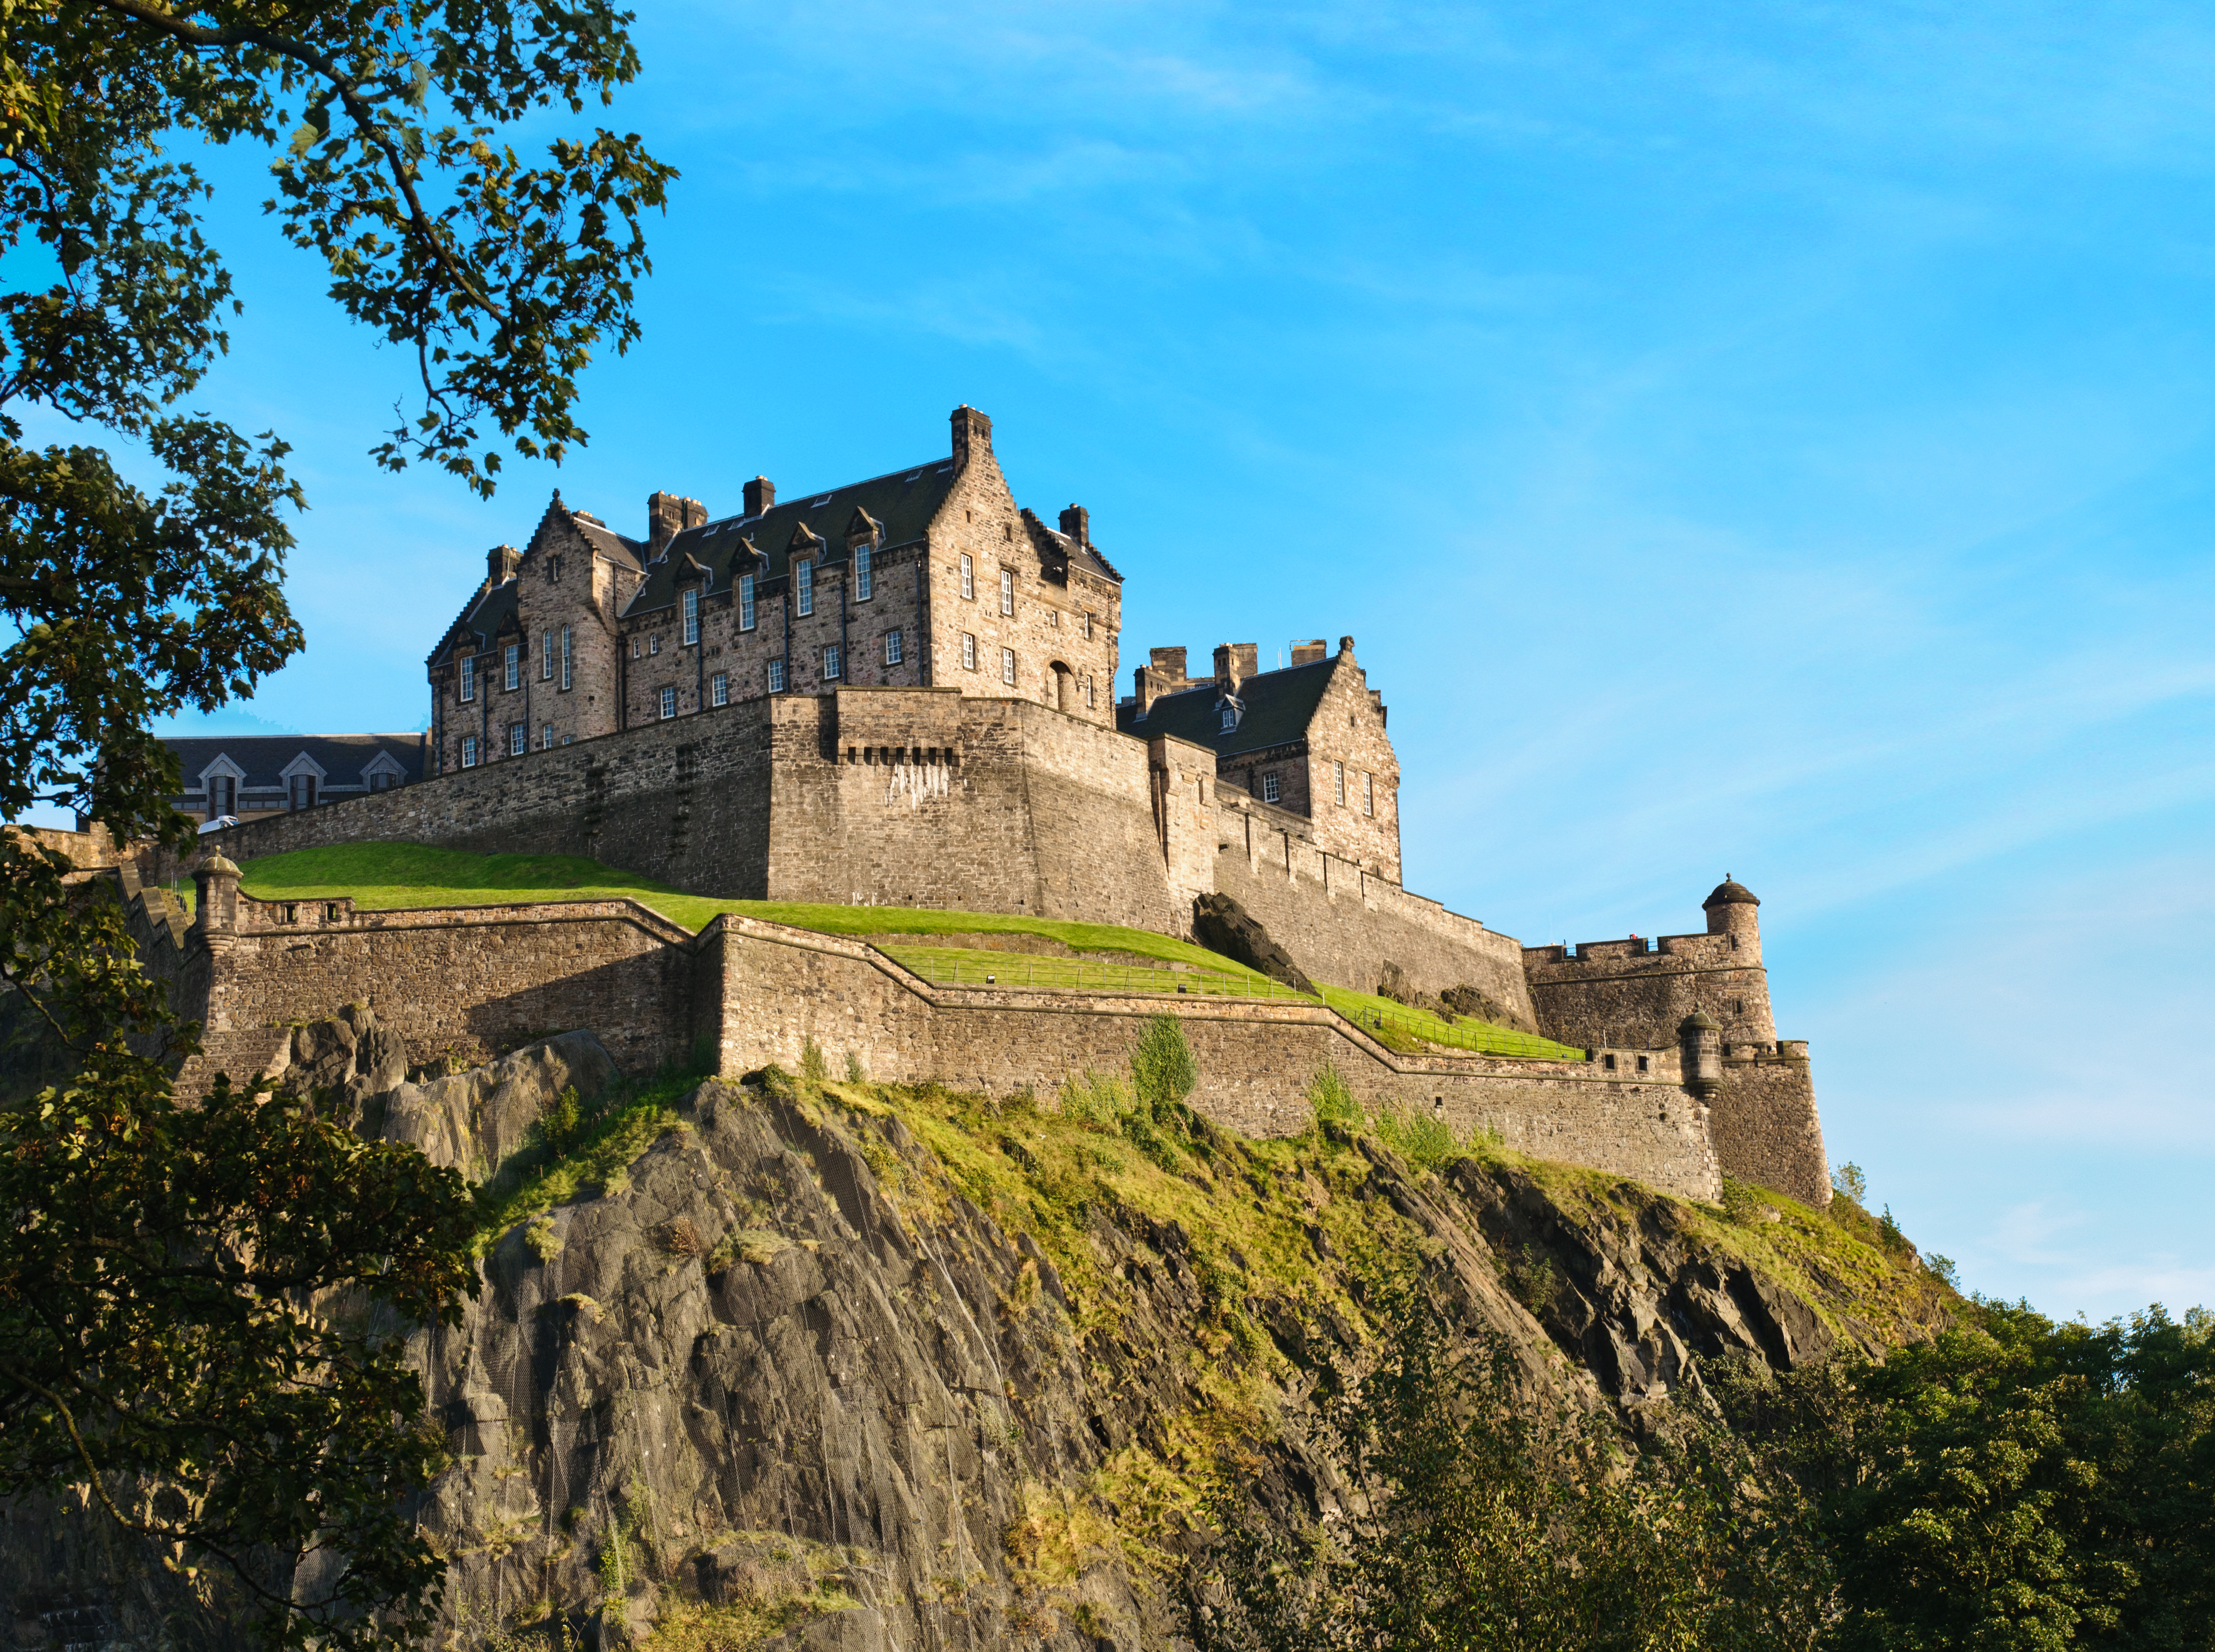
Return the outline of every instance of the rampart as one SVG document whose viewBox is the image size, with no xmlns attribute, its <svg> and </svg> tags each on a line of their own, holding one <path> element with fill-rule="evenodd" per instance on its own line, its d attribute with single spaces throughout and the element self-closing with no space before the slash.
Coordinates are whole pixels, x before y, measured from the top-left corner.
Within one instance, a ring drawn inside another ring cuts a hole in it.
<svg viewBox="0 0 2215 1652">
<path fill-rule="evenodd" d="M 691 892 L 743 898 L 914 906 L 1029 914 L 1189 934 L 1193 896 L 1218 889 L 1245 903 L 1316 978 L 1372 991 L 1391 963 L 1423 992 L 1475 984 L 1536 1023 L 1515 941 L 1315 847 L 1299 819 L 1217 785 L 1213 754 L 1171 737 L 1143 741 L 1022 699 L 985 699 L 944 689 L 843 689 L 829 695 L 763 698 L 434 777 L 398 790 L 255 819 L 211 835 L 234 860 L 361 841 L 411 841 L 489 852 L 583 854 Z"/>
<path fill-rule="evenodd" d="M 1704 933 L 1642 938 L 1519 949 L 1541 1025 L 1549 1036 L 1579 1044 L 1604 1043 L 1635 1048 L 1675 1045 L 1683 1019 L 1703 1010 L 1720 1021 L 1725 1042 L 1776 1042 L 1767 978 L 1757 941 L 1736 933 Z"/>
<path fill-rule="evenodd" d="M 412 1063 L 479 1056 L 573 1026 L 591 1027 L 631 1072 L 709 1044 L 727 1074 L 776 1062 L 795 1068 L 812 1038 L 841 1067 L 850 1051 L 874 1078 L 1051 1095 L 1068 1075 L 1123 1067 L 1145 1018 L 1168 1013 L 1183 1022 L 1202 1074 L 1193 1103 L 1224 1125 L 1261 1135 L 1294 1133 L 1310 1123 L 1305 1088 L 1323 1062 L 1336 1064 L 1359 1096 L 1488 1132 L 1521 1151 L 1626 1175 L 1686 1197 L 1715 1198 L 1721 1187 L 1706 1107 L 1684 1087 L 1675 1058 L 1656 1059 L 1644 1074 L 1604 1063 L 1397 1055 L 1321 1005 L 1194 997 L 936 987 L 864 943 L 727 915 L 696 938 L 632 901 L 364 914 L 348 901 L 267 902 L 223 892 L 220 872 L 203 873 L 199 915 L 183 929 L 159 890 L 140 899 L 150 962 L 181 989 L 182 1010 L 206 1023 L 207 1055 L 180 1078 L 180 1089 L 195 1092 L 222 1071 L 242 1081 L 266 1070 L 289 1025 L 362 1001 L 404 1037 Z"/>
</svg>

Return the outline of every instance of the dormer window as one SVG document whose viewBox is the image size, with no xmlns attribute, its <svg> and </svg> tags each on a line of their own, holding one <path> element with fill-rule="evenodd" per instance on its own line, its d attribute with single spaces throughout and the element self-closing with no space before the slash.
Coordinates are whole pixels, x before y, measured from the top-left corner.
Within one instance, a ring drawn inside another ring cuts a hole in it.
<svg viewBox="0 0 2215 1652">
<path fill-rule="evenodd" d="M 683 638 L 685 646 L 696 646 L 699 640 L 699 591 L 695 588 L 684 592 L 683 626 Z"/>
<path fill-rule="evenodd" d="M 856 601 L 868 601 L 873 597 L 872 545 L 866 541 L 856 546 L 853 552 Z"/>
<path fill-rule="evenodd" d="M 810 559 L 800 559 L 794 563 L 794 579 L 796 594 L 796 613 L 801 616 L 812 615 L 813 609 L 813 564 Z"/>
<path fill-rule="evenodd" d="M 1227 701 L 1222 706 L 1220 714 L 1220 727 L 1222 731 L 1228 732 L 1235 730 L 1238 722 L 1237 709 L 1234 702 Z"/>
</svg>

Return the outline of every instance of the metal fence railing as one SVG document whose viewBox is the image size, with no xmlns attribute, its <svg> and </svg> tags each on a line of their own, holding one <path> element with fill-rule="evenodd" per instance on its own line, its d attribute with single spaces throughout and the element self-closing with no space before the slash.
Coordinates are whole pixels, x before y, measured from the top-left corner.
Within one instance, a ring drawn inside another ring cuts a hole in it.
<svg viewBox="0 0 2215 1652">
<path fill-rule="evenodd" d="M 1179 969 L 1164 963 L 1108 963 L 1092 959 L 1017 953 L 997 954 L 987 961 L 943 948 L 894 945 L 880 949 L 910 971 L 935 984 L 943 985 L 1193 995 L 1314 1003 L 1315 999 L 1266 977 Z"/>
</svg>

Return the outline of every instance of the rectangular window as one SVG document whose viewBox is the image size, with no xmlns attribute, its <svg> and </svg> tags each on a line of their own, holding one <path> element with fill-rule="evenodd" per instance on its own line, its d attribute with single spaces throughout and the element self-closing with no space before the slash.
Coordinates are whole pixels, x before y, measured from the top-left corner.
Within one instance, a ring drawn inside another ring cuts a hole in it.
<svg viewBox="0 0 2215 1652">
<path fill-rule="evenodd" d="M 794 564 L 795 587 L 797 594 L 796 612 L 801 616 L 812 615 L 813 609 L 813 572 L 812 560 L 801 558 Z"/>
<path fill-rule="evenodd" d="M 1012 615 L 1015 611 L 1015 576 L 1012 569 L 1002 568 L 1000 578 L 1000 611 L 1003 615 Z"/>
<path fill-rule="evenodd" d="M 1084 682 L 1085 703 L 1088 709 L 1094 708 L 1095 705 L 1095 677 L 1090 674 L 1087 674 Z"/>
<path fill-rule="evenodd" d="M 1279 775 L 1273 773 L 1264 774 L 1262 778 L 1262 792 L 1263 801 L 1273 804 L 1280 801 L 1280 783 Z"/>
<path fill-rule="evenodd" d="M 868 543 L 864 543 L 856 547 L 855 552 L 856 600 L 868 601 L 873 596 L 872 548 Z"/>
<path fill-rule="evenodd" d="M 511 691 L 518 689 L 520 681 L 520 658 L 521 645 L 510 643 L 505 649 L 505 688 Z"/>
<path fill-rule="evenodd" d="M 565 692 L 573 687 L 573 652 L 571 627 L 566 623 L 561 629 L 561 688 Z"/>
<path fill-rule="evenodd" d="M 665 686 L 660 692 L 660 717 L 664 719 L 673 718 L 677 713 L 677 689 L 672 686 Z"/>
<path fill-rule="evenodd" d="M 465 657 L 460 662 L 458 698 L 463 702 L 472 702 L 476 696 L 476 668 L 474 657 Z"/>
<path fill-rule="evenodd" d="M 973 558 L 967 553 L 960 556 L 960 596 L 964 600 L 975 600 L 974 566 Z"/>
<path fill-rule="evenodd" d="M 528 750 L 528 731 L 526 724 L 518 722 L 510 726 L 510 756 L 524 755 Z"/>
<path fill-rule="evenodd" d="M 210 818 L 236 814 L 236 779 L 227 775 L 210 776 L 207 781 L 208 815 Z"/>
<path fill-rule="evenodd" d="M 652 633 L 648 639 L 647 652 L 649 656 L 659 655 L 660 640 L 660 633 Z"/>
<path fill-rule="evenodd" d="M 541 750 L 551 750 L 555 744 L 555 731 L 552 724 L 546 724 L 542 727 Z"/>
<path fill-rule="evenodd" d="M 684 646 L 696 646 L 699 640 L 699 591 L 696 589 L 686 590 L 684 594 L 683 619 L 683 637 Z"/>
<path fill-rule="evenodd" d="M 777 694 L 784 692 L 786 685 L 786 663 L 781 659 L 769 661 L 767 667 L 767 685 L 769 694 Z"/>
<path fill-rule="evenodd" d="M 741 631 L 752 631 L 756 626 L 755 576 L 748 574 L 741 577 L 739 583 L 739 622 Z"/>
<path fill-rule="evenodd" d="M 1365 773 L 1363 776 L 1364 811 L 1365 815 L 1374 816 L 1374 778 L 1372 774 Z"/>
<path fill-rule="evenodd" d="M 316 780 L 312 774 L 298 774 L 289 778 L 290 807 L 295 811 L 312 808 L 316 803 Z"/>
<path fill-rule="evenodd" d="M 1014 650 L 1003 647 L 1002 652 L 1002 676 L 1003 683 L 1011 686 L 1016 683 L 1016 657 Z"/>
<path fill-rule="evenodd" d="M 1082 621 L 1082 637 L 1088 641 L 1092 639 L 1093 615 L 1089 610 L 1083 612 Z"/>
<path fill-rule="evenodd" d="M 462 766 L 465 768 L 476 766 L 478 760 L 478 744 L 476 736 L 464 737 L 462 744 Z"/>
<path fill-rule="evenodd" d="M 976 637 L 972 633 L 964 633 L 961 640 L 961 663 L 964 668 L 973 671 L 978 670 L 978 644 Z"/>
<path fill-rule="evenodd" d="M 1346 804 L 1346 774 L 1343 762 L 1334 762 L 1335 801 L 1341 807 Z"/>
<path fill-rule="evenodd" d="M 886 665 L 896 665 L 903 663 L 903 635 L 901 630 L 896 628 L 887 633 L 884 641 L 884 658 Z"/>
<path fill-rule="evenodd" d="M 840 677 L 842 663 L 840 648 L 835 645 L 825 646 L 823 652 L 823 676 L 825 680 L 832 680 Z"/>
<path fill-rule="evenodd" d="M 711 705 L 717 707 L 728 705 L 728 680 L 727 673 L 717 673 L 711 677 L 710 683 Z"/>
<path fill-rule="evenodd" d="M 553 633 L 549 627 L 542 633 L 542 680 L 552 680 L 555 670 L 554 643 Z"/>
</svg>

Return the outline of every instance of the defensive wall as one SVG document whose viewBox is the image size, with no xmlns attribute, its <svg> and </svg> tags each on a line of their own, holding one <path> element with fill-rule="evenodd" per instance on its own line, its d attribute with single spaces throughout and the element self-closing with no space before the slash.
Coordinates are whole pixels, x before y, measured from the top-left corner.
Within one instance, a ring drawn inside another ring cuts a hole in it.
<svg viewBox="0 0 2215 1652">
<path fill-rule="evenodd" d="M 1193 1104 L 1224 1125 L 1254 1135 L 1286 1135 L 1307 1128 L 1309 1079 L 1326 1061 L 1339 1067 L 1358 1096 L 1495 1134 L 1509 1147 L 1634 1178 L 1683 1196 L 1713 1200 L 1721 1186 L 1707 1106 L 1684 1086 L 1678 1052 L 1600 1052 L 1585 1062 L 1397 1054 L 1322 1006 L 1267 1000 L 935 986 L 864 943 L 726 915 L 696 937 L 629 900 L 365 914 L 347 901 L 261 902 L 237 893 L 236 872 L 219 863 L 200 869 L 199 908 L 189 927 L 165 890 L 143 891 L 132 905 L 152 968 L 175 984 L 181 1012 L 206 1024 L 207 1054 L 179 1077 L 181 1092 L 196 1093 L 223 1071 L 241 1082 L 267 1069 L 291 1025 L 362 1002 L 402 1037 L 411 1065 L 482 1056 L 574 1025 L 592 1028 L 626 1070 L 640 1072 L 708 1043 L 727 1074 L 776 1062 L 793 1068 L 812 1038 L 840 1066 L 850 1051 L 874 1079 L 1052 1094 L 1071 1074 L 1123 1067 L 1145 1018 L 1169 1013 L 1183 1024 L 1201 1070 Z"/>
<path fill-rule="evenodd" d="M 1372 991 L 1393 964 L 1419 992 L 1474 984 L 1536 1025 L 1517 942 L 1316 847 L 1304 820 L 1217 783 L 1213 752 L 1172 737 L 1138 739 L 1024 700 L 981 698 L 949 689 L 841 689 L 827 695 L 765 697 L 437 776 L 403 788 L 248 821 L 208 835 L 238 861 L 301 847 L 383 840 L 490 852 L 584 854 L 690 892 L 741 898 L 912 906 L 1029 914 L 1189 935 L 1193 897 L 1217 890 L 1241 900 L 1315 978 Z"/>
</svg>

